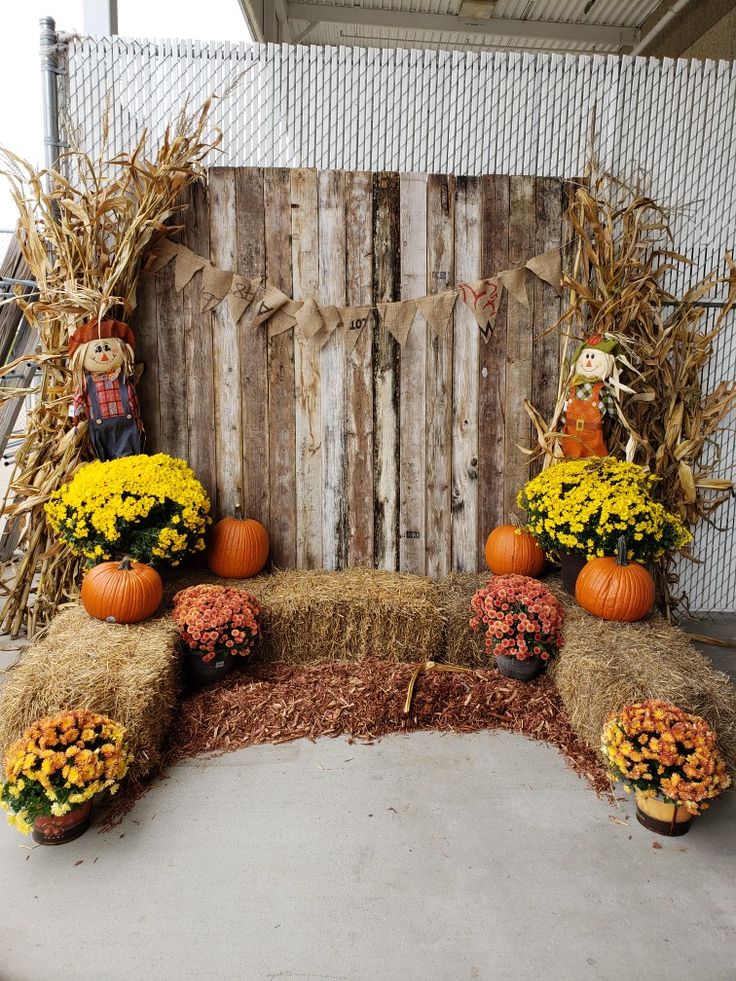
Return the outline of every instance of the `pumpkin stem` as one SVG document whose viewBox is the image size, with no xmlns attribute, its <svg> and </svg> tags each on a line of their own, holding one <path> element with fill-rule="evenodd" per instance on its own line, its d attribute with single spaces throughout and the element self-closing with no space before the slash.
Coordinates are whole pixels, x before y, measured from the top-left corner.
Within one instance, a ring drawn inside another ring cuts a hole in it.
<svg viewBox="0 0 736 981">
<path fill-rule="evenodd" d="M 130 571 L 132 567 L 132 559 L 128 556 L 124 556 L 120 563 L 118 567 L 119 570 Z"/>
<path fill-rule="evenodd" d="M 618 540 L 617 545 L 617 564 L 620 566 L 624 566 L 628 565 L 627 552 L 627 540 L 625 536 L 621 535 Z"/>
</svg>

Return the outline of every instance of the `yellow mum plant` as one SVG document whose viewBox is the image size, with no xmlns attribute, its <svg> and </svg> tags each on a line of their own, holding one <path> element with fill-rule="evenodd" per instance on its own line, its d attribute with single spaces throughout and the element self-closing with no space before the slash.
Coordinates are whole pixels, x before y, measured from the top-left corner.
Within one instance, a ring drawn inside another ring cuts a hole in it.
<svg viewBox="0 0 736 981">
<path fill-rule="evenodd" d="M 730 778 L 726 772 L 725 764 L 717 749 L 715 734 L 703 717 L 690 714 L 671 703 L 651 699 L 629 705 L 611 714 L 603 730 L 602 750 L 614 778 L 623 782 L 626 792 L 634 790 L 646 797 L 658 796 L 667 802 L 684 807 L 692 814 L 697 814 L 708 807 L 708 802 L 730 786 Z"/>
<path fill-rule="evenodd" d="M 517 504 L 528 511 L 528 529 L 546 552 L 566 552 L 584 554 L 588 559 L 616 554 L 617 541 L 622 534 L 627 538 L 628 559 L 645 563 L 654 561 L 668 551 L 685 546 L 692 538 L 680 520 L 650 496 L 656 479 L 635 464 L 608 457 L 565 461 L 549 468 L 530 480 L 518 495 Z"/>
<path fill-rule="evenodd" d="M 8 822 L 27 834 L 37 816 L 62 816 L 104 790 L 116 793 L 121 779 L 127 774 L 130 758 L 125 739 L 125 729 L 105 716 L 82 708 L 38 720 L 8 749 L 5 759 L 5 782 L 0 783 L 0 806 L 8 812 Z"/>
<path fill-rule="evenodd" d="M 94 462 L 80 468 L 72 479 L 53 494 L 45 507 L 49 522 L 60 539 L 76 553 L 94 564 L 124 554 L 143 562 L 163 561 L 176 566 L 187 553 L 203 550 L 205 544 L 204 535 L 209 519 L 210 502 L 205 490 L 185 461 L 163 454 L 131 456 L 107 462 Z"/>
</svg>

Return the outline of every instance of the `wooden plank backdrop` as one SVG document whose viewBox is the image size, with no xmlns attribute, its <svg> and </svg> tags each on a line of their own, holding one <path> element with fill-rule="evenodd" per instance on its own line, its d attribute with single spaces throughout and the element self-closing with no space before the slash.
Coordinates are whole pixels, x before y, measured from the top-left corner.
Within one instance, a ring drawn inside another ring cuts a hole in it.
<svg viewBox="0 0 736 981">
<path fill-rule="evenodd" d="M 142 279 L 136 320 L 140 359 L 147 363 L 140 388 L 149 452 L 162 451 L 187 458 L 211 494 L 215 513 L 256 517 L 270 529 L 273 562 L 279 566 L 339 568 L 363 564 L 434 576 L 484 568 L 483 547 L 488 531 L 515 510 L 515 496 L 529 474 L 529 460 L 517 447 L 530 444 L 533 434 L 522 404 L 527 396 L 548 412 L 556 397 L 558 347 L 555 334 L 543 335 L 560 314 L 560 301 L 554 289 L 528 274 L 529 310 L 504 292 L 492 339 L 486 345 L 469 311 L 459 300 L 444 337 L 428 330 L 419 313 L 403 350 L 375 315 L 349 356 L 342 333 L 336 330 L 320 352 L 290 331 L 270 338 L 266 327 L 253 327 L 250 310 L 235 325 L 225 301 L 210 312 L 200 313 L 200 272 L 181 293 L 173 289 L 173 265 Z M 275 169 L 211 169 L 208 185 L 191 189 L 179 241 L 221 266 L 245 277 L 263 276 L 294 298 L 351 306 L 418 297 L 494 273 L 561 244 L 565 182 L 551 178 L 492 176 L 479 177 Z"/>
</svg>

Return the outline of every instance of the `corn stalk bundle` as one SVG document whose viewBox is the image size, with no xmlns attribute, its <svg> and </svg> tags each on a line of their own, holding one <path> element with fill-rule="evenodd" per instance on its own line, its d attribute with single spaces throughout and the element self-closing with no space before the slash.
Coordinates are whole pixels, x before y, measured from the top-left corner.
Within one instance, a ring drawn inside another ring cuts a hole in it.
<svg viewBox="0 0 736 981">
<path fill-rule="evenodd" d="M 56 539 L 46 522 L 44 506 L 51 494 L 89 458 L 85 422 L 75 429 L 69 418 L 73 382 L 67 360 L 68 337 L 80 324 L 107 316 L 127 321 L 135 308 L 138 278 L 144 253 L 172 228 L 167 222 L 181 211 L 181 192 L 203 173 L 201 161 L 220 140 L 206 138 L 209 101 L 193 118 L 181 113 L 150 160 L 145 157 L 146 131 L 132 151 L 106 159 L 105 145 L 96 160 L 77 150 L 64 154 L 59 165 L 74 175 L 74 184 L 57 169 L 36 171 L 31 164 L 6 149 L 0 150 L 0 171 L 8 180 L 19 215 L 16 234 L 21 251 L 38 285 L 31 299 L 15 297 L 30 324 L 38 329 L 40 344 L 36 354 L 21 359 L 39 365 L 40 381 L 3 506 L 6 535 L 18 541 L 18 558 L 6 563 L 3 572 L 4 595 L 0 616 L 0 630 L 16 635 L 25 627 L 30 637 L 46 624 L 59 604 L 77 593 L 81 561 Z M 0 400 L 28 396 L 29 390 L 2 388 Z M 18 367 L 14 361 L 0 368 L 0 378 Z"/>
<path fill-rule="evenodd" d="M 736 383 L 724 380 L 706 392 L 703 381 L 716 337 L 725 329 L 736 300 L 736 265 L 727 253 L 725 274 L 710 273 L 680 296 L 673 295 L 662 285 L 665 274 L 691 261 L 671 248 L 672 237 L 666 210 L 644 194 L 609 175 L 593 172 L 588 185 L 578 187 L 566 215 L 575 242 L 573 267 L 562 275 L 569 298 L 568 306 L 553 329 L 561 333 L 561 366 L 556 407 L 552 419 L 546 421 L 529 401 L 525 405 L 537 431 L 538 449 L 547 467 L 563 456 L 557 433 L 572 372 L 569 357 L 578 341 L 593 334 L 607 334 L 618 340 L 624 384 L 634 392 L 617 398 L 617 416 L 608 439 L 609 453 L 637 462 L 658 478 L 654 492 L 669 511 L 678 515 L 691 530 L 702 520 L 711 521 L 714 511 L 735 491 L 732 481 L 715 477 L 720 463 L 718 437 L 736 404 Z M 668 615 L 687 599 L 678 594 L 673 554 L 667 554 L 654 571 L 661 604 Z M 712 329 L 705 329 L 703 300 L 725 292 L 725 299 Z M 694 561 L 692 554 L 686 549 L 681 554 Z"/>
</svg>

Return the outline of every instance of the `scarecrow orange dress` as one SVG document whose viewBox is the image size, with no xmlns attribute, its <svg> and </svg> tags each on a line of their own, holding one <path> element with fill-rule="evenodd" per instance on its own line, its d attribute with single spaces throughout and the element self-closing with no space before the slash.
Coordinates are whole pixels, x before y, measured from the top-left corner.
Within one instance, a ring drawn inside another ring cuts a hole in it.
<svg viewBox="0 0 736 981">
<path fill-rule="evenodd" d="M 577 459 L 591 457 L 604 457 L 609 455 L 603 432 L 603 416 L 608 408 L 604 382 L 597 382 L 591 386 L 572 383 L 567 401 L 561 442 L 564 456 L 570 459 Z"/>
</svg>

